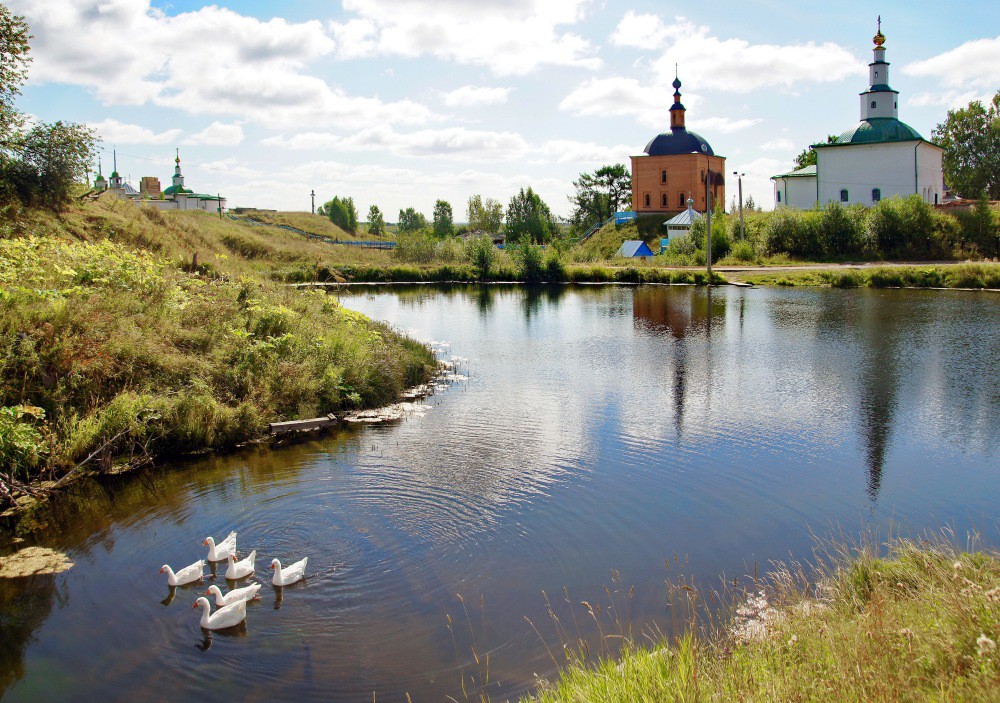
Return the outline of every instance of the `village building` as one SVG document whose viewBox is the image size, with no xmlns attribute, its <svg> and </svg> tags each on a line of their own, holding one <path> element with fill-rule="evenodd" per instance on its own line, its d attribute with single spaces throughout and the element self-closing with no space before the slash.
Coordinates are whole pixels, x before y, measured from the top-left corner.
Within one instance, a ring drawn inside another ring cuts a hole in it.
<svg viewBox="0 0 1000 703">
<path fill-rule="evenodd" d="M 831 143 L 812 145 L 817 157 L 816 164 L 773 176 L 775 207 L 808 209 L 831 202 L 870 206 L 887 197 L 918 195 L 926 202 L 936 205 L 943 201 L 944 193 L 942 163 L 943 149 L 922 137 L 916 130 L 898 119 L 898 93 L 889 86 L 889 64 L 885 59 L 885 37 L 879 28 L 874 38 L 874 60 L 869 66 L 869 88 L 860 94 L 860 121 Z"/>
<path fill-rule="evenodd" d="M 686 110 L 681 101 L 681 81 L 676 77 L 672 84 L 675 89 L 674 101 L 669 110 L 670 120 L 670 131 L 656 136 L 646 145 L 643 155 L 631 156 L 632 178 L 632 208 L 639 215 L 670 215 L 685 212 L 688 199 L 693 199 L 696 210 L 704 211 L 707 206 L 706 184 L 710 182 L 712 204 L 725 201 L 725 157 L 716 155 L 708 141 L 698 134 L 686 128 L 685 119 Z"/>
<path fill-rule="evenodd" d="M 115 152 L 114 171 L 106 182 L 100 171 L 100 164 L 98 175 L 95 180 L 93 190 L 99 192 L 107 190 L 121 198 L 132 200 L 139 204 L 149 205 L 161 210 L 200 210 L 219 213 L 227 212 L 226 198 L 218 195 L 196 193 L 184 185 L 184 177 L 181 169 L 179 151 L 176 152 L 174 173 L 171 186 L 161 191 L 160 182 L 157 177 L 147 176 L 141 178 L 139 191 L 121 177 L 117 170 L 117 158 Z"/>
</svg>

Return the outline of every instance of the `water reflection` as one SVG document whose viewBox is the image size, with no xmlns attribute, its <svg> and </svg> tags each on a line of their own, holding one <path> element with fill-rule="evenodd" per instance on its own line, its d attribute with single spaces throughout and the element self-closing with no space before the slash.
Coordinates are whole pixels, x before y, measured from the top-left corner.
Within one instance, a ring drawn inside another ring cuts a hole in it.
<svg viewBox="0 0 1000 703">
<path fill-rule="evenodd" d="M 38 523 L 40 538 L 69 553 L 78 566 L 33 590 L 21 625 L 3 626 L 17 655 L 3 662 L 7 700 L 98 699 L 102 690 L 133 698 L 167 685 L 181 697 L 199 695 L 208 679 L 219 695 L 311 700 L 401 699 L 438 700 L 461 696 L 475 665 L 471 650 L 491 652 L 490 696 L 513 699 L 552 667 L 544 646 L 522 618 L 539 623 L 549 618 L 542 592 L 595 602 L 613 567 L 638 587 L 629 610 L 635 632 L 648 624 L 670 629 L 664 609 L 663 558 L 688 554 L 693 577 L 703 581 L 741 573 L 747 563 L 809 553 L 810 530 L 837 523 L 847 531 L 893 519 L 918 528 L 952 520 L 957 528 L 1000 510 L 996 472 L 1000 383 L 991 368 L 999 348 L 1000 298 L 930 294 L 596 286 L 527 289 L 493 285 L 375 289 L 341 295 L 341 302 L 429 340 L 447 340 L 453 353 L 467 358 L 469 380 L 428 399 L 429 412 L 398 422 L 300 440 L 274 453 L 263 448 L 77 487 Z M 251 609 L 246 637 L 206 637 L 189 614 L 195 591 L 178 588 L 161 604 L 163 581 L 155 572 L 162 562 L 185 564 L 203 555 L 202 539 L 236 528 L 243 549 L 284 560 L 310 556 L 310 579 Z M 0 583 L 0 615 L 16 609 L 9 584 Z"/>
</svg>

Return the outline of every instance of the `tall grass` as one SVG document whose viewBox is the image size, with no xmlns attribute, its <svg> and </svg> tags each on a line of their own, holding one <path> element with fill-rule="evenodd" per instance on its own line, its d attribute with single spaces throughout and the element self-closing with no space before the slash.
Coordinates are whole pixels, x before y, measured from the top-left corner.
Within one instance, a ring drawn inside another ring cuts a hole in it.
<svg viewBox="0 0 1000 703">
<path fill-rule="evenodd" d="M 321 292 L 298 291 L 272 281 L 269 266 L 311 255 L 317 245 L 296 234 L 278 235 L 200 213 L 163 213 L 116 200 L 78 206 L 59 217 L 43 212 L 8 207 L 0 232 L 0 418 L 5 436 L 0 445 L 0 463 L 22 480 L 45 472 L 55 476 L 85 461 L 96 467 L 158 455 L 229 447 L 262 436 L 268 423 L 393 402 L 403 388 L 425 381 L 435 367 L 431 351 L 385 326 L 346 309 Z"/>
<path fill-rule="evenodd" d="M 995 644 L 1000 636 L 1000 555 L 943 539 L 917 542 L 894 539 L 884 546 L 870 542 L 829 544 L 810 570 L 798 564 L 778 565 L 768 578 L 750 581 L 745 592 L 705 593 L 680 580 L 674 590 L 675 601 L 685 604 L 688 627 L 674 638 L 642 643 L 626 631 L 606 633 L 622 640 L 620 656 L 613 657 L 603 648 L 596 655 L 564 636 L 568 656 L 557 679 L 541 683 L 538 694 L 523 701 L 557 702 L 714 701 L 995 701 L 1000 690 L 1000 655 Z M 729 609 L 716 607 L 724 601 L 732 604 Z M 717 606 L 706 610 L 702 604 L 714 602 Z"/>
</svg>

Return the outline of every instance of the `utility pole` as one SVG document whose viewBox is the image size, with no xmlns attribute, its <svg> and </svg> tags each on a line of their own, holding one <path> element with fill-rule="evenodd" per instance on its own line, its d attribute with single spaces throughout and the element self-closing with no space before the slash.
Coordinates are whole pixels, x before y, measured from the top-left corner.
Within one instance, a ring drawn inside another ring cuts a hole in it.
<svg viewBox="0 0 1000 703">
<path fill-rule="evenodd" d="M 738 177 L 739 203 L 740 231 L 740 236 L 741 240 L 745 239 L 744 217 L 743 212 L 742 181 L 742 177 L 746 175 L 745 173 L 740 173 L 734 170 L 733 175 Z"/>
<path fill-rule="evenodd" d="M 222 214 L 222 208 L 221 193 L 217 193 L 219 218 L 222 219 L 223 215 Z"/>
<path fill-rule="evenodd" d="M 311 208 L 312 214 L 315 214 L 315 193 L 314 189 L 312 190 L 311 191 L 311 196 L 312 204 Z"/>
</svg>

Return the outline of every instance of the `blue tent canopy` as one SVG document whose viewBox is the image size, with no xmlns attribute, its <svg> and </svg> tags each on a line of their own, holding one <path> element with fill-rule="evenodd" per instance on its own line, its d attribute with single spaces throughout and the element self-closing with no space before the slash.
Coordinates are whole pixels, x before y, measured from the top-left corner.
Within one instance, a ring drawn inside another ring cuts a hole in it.
<svg viewBox="0 0 1000 703">
<path fill-rule="evenodd" d="M 626 257 L 651 257 L 655 255 L 653 253 L 643 240 L 625 240 L 615 255 Z"/>
</svg>

